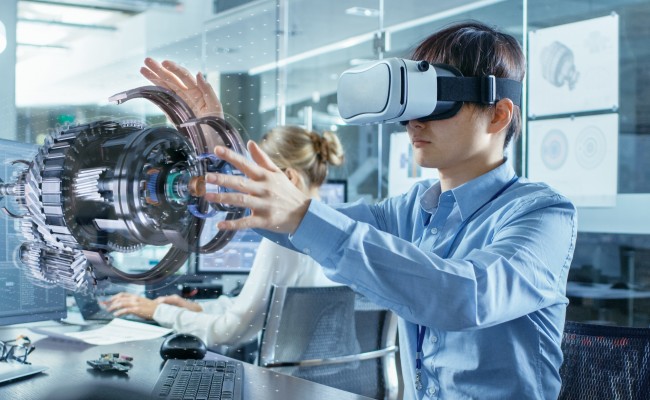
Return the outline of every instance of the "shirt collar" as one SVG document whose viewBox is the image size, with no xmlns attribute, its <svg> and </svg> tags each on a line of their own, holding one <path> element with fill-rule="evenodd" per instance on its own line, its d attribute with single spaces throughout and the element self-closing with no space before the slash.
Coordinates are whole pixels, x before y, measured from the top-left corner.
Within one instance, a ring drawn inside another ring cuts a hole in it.
<svg viewBox="0 0 650 400">
<path fill-rule="evenodd" d="M 492 170 L 451 190 L 458 204 L 461 217 L 463 221 L 470 216 L 487 202 L 513 178 L 515 174 L 511 164 L 506 158 L 504 163 Z"/>
<path fill-rule="evenodd" d="M 505 162 L 496 168 L 486 173 L 451 190 L 451 192 L 458 205 L 461 217 L 463 221 L 474 213 L 478 208 L 482 206 L 514 177 L 515 173 L 508 159 L 505 159 Z M 421 209 L 420 214 L 423 223 L 426 223 L 439 204 L 441 193 L 440 181 L 437 181 L 429 188 L 421 194 L 419 201 Z"/>
<path fill-rule="evenodd" d="M 439 200 L 441 193 L 441 186 L 439 180 L 434 183 L 420 195 L 419 201 L 420 207 L 420 214 L 423 224 L 427 225 L 427 223 L 434 211 L 438 206 Z"/>
</svg>

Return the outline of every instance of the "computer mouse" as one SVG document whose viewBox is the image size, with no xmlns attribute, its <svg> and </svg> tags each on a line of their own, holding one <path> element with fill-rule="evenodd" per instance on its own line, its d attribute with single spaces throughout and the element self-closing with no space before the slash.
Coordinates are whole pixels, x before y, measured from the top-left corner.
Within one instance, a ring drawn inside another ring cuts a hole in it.
<svg viewBox="0 0 650 400">
<path fill-rule="evenodd" d="M 207 351 L 207 346 L 199 337 L 189 334 L 179 333 L 175 333 L 166 338 L 162 344 L 160 350 L 160 354 L 163 359 L 203 359 Z"/>
</svg>

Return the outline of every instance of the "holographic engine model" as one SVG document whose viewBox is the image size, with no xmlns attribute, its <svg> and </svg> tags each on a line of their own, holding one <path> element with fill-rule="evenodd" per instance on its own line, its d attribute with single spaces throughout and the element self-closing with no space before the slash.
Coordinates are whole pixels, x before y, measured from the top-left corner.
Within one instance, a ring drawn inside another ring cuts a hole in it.
<svg viewBox="0 0 650 400">
<path fill-rule="evenodd" d="M 224 247 L 234 235 L 234 231 L 204 230 L 204 226 L 223 219 L 235 219 L 243 216 L 246 210 L 207 202 L 201 197 L 205 192 L 205 172 L 240 173 L 212 153 L 215 145 L 224 145 L 241 154 L 246 151 L 239 133 L 225 120 L 214 117 L 196 118 L 190 108 L 172 92 L 156 86 L 146 86 L 114 95 L 109 99 L 119 104 L 134 98 L 145 98 L 162 109 L 174 126 L 148 127 L 139 122 L 106 120 L 61 129 L 46 140 L 32 160 L 12 160 L 18 172 L 14 182 L 0 182 L 0 195 L 13 205 L 12 210 L 5 206 L 4 211 L 12 217 L 20 219 L 20 229 L 25 240 L 20 249 L 19 256 L 27 274 L 38 284 L 61 286 L 73 291 L 86 291 L 104 280 L 136 283 L 155 282 L 172 274 L 180 268 L 192 253 L 211 253 Z M 169 246 L 165 256 L 146 272 L 128 273 L 113 265 L 111 254 L 115 252 L 131 252 L 146 246 Z"/>
</svg>

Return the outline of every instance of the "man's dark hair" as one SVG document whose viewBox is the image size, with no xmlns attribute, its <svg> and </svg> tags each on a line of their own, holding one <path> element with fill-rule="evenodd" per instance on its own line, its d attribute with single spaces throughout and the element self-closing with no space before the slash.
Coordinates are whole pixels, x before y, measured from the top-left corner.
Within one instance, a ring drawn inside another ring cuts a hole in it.
<svg viewBox="0 0 650 400">
<path fill-rule="evenodd" d="M 519 44 L 513 36 L 506 34 L 477 21 L 468 21 L 449 26 L 433 34 L 424 40 L 414 51 L 411 58 L 418 61 L 425 60 L 431 63 L 441 63 L 451 65 L 459 69 L 464 76 L 473 77 L 492 75 L 496 77 L 513 79 L 522 82 L 525 75 L 525 57 Z M 521 110 L 515 105 L 512 120 L 507 131 L 503 148 L 507 147 L 511 140 L 516 140 L 521 132 Z M 486 109 L 492 106 L 476 103 L 478 109 Z"/>
</svg>

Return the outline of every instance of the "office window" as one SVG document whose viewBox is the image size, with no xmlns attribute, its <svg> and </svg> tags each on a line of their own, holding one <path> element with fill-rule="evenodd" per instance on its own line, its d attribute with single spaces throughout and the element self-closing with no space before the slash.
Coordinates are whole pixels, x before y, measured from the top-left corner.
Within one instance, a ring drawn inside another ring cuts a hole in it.
<svg viewBox="0 0 650 400">
<path fill-rule="evenodd" d="M 645 21 L 650 13 L 650 4 L 643 1 L 622 1 L 578 2 L 547 1 L 543 2 L 528 2 L 529 86 L 528 99 L 532 110 L 531 97 L 536 96 L 531 79 L 540 78 L 530 74 L 530 64 L 538 61 L 530 57 L 536 42 L 544 43 L 547 58 L 540 75 L 555 76 L 554 85 L 569 96 L 581 90 L 578 85 L 603 74 L 599 85 L 594 85 L 591 101 L 617 84 L 618 90 L 605 98 L 613 105 L 610 109 L 590 103 L 581 103 L 579 94 L 565 112 L 561 109 L 550 110 L 548 117 L 538 116 L 528 119 L 528 144 L 527 153 L 529 170 L 544 151 L 547 170 L 558 168 L 565 156 L 576 158 L 572 174 L 586 173 L 579 184 L 589 184 L 583 191 L 593 195 L 575 198 L 579 208 L 579 231 L 575 254 L 569 275 L 568 293 L 570 301 L 567 318 L 580 321 L 595 321 L 599 323 L 647 327 L 650 323 L 648 307 L 650 295 L 650 215 L 647 211 L 650 198 L 649 161 L 646 155 L 650 145 L 648 117 L 650 105 L 647 92 L 650 81 L 646 72 L 650 57 L 646 43 L 650 38 L 650 32 Z M 595 199 L 594 194 L 609 197 L 604 203 Z M 589 173 L 607 163 L 606 168 L 597 174 Z M 563 32 L 573 32 L 563 37 L 554 35 Z M 566 128 L 567 137 L 557 133 Z M 552 98 L 536 100 L 551 102 Z"/>
</svg>

